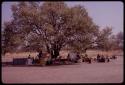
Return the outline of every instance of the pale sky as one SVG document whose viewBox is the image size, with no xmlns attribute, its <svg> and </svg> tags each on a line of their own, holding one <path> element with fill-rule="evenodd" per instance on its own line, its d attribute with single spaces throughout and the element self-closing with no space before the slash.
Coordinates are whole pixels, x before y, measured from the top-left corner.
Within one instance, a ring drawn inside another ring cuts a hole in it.
<svg viewBox="0 0 125 85">
<path fill-rule="evenodd" d="M 85 1 L 67 1 L 69 2 L 65 2 L 69 5 L 67 6 L 71 6 L 80 5 L 78 4 L 85 6 L 85 7 L 87 10 L 90 17 L 92 17 L 93 21 L 98 25 L 100 26 L 100 29 L 106 27 L 106 26 L 110 26 L 113 27 L 113 34 L 115 34 L 119 32 L 119 31 L 123 31 L 124 27 L 123 29 L 123 13 L 124 13 L 123 9 L 124 5 L 123 7 L 123 2 L 117 1 L 87 1 L 89 2 Z M 11 19 L 12 15 L 11 9 L 10 11 L 11 5 L 15 2 L 3 2 L 2 5 L 2 25 L 3 23 L 3 22 L 8 21 Z"/>
</svg>

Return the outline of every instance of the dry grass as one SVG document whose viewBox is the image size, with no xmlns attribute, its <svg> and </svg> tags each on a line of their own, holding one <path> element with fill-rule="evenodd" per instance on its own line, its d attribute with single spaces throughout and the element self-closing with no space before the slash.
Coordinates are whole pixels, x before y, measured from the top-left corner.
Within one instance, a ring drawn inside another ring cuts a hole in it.
<svg viewBox="0 0 125 85">
<path fill-rule="evenodd" d="M 18 58 L 23 57 L 24 58 L 29 56 L 29 54 L 33 57 L 34 57 L 39 53 L 33 52 L 23 52 L 19 53 L 7 53 L 6 52 L 5 57 L 14 58 Z"/>
<path fill-rule="evenodd" d="M 106 56 L 107 54 L 108 56 L 117 55 L 117 56 L 122 55 L 123 57 L 123 51 L 119 50 L 111 51 L 105 52 L 107 51 L 94 50 L 88 50 L 87 52 L 88 56 L 92 57 L 96 57 L 97 55 L 98 54 Z"/>
<path fill-rule="evenodd" d="M 97 50 L 88 50 L 87 53 L 89 57 L 94 57 L 98 54 L 111 56 L 112 55 L 123 55 L 123 51 L 118 50 L 114 51 L 108 51 L 108 52 Z M 28 57 L 29 53 L 32 57 L 36 57 L 38 53 L 34 52 L 23 52 L 21 53 L 6 53 L 5 56 L 7 58 L 24 58 Z M 66 55 L 67 57 L 68 51 L 62 51 L 61 50 L 60 55 L 65 57 Z"/>
</svg>

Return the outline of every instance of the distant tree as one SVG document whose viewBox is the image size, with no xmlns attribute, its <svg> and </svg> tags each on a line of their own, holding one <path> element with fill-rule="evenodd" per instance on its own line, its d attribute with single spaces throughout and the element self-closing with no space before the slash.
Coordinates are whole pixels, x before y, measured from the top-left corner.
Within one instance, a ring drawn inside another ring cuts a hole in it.
<svg viewBox="0 0 125 85">
<path fill-rule="evenodd" d="M 116 35 L 111 35 L 109 38 L 109 40 L 110 50 L 117 50 L 118 48 L 117 40 Z"/>
<path fill-rule="evenodd" d="M 18 38 L 19 40 L 18 41 L 25 44 L 24 48 L 27 47 L 33 48 L 33 50 L 35 50 L 42 47 L 45 47 L 48 52 L 51 53 L 52 58 L 56 58 L 59 54 L 60 50 L 66 46 L 66 45 L 74 49 L 75 50 L 80 50 L 84 51 L 91 46 L 94 41 L 94 37 L 96 36 L 98 30 L 98 26 L 94 23 L 88 14 L 87 10 L 82 6 L 69 7 L 63 2 L 44 2 L 42 5 L 36 2 L 20 2 L 20 3 L 12 5 L 12 10 L 13 18 L 10 24 L 12 24 L 12 28 L 10 28 L 5 25 L 5 29 L 10 29 L 14 31 L 14 33 L 10 31 L 8 34 L 11 35 L 13 35 L 13 38 L 12 40 L 8 41 L 9 42 L 13 42 L 17 41 L 17 39 Z M 6 38 L 11 37 L 9 36 L 5 36 Z M 18 37 L 16 38 L 15 39 L 14 37 Z M 9 47 L 12 45 L 8 46 Z"/>
<path fill-rule="evenodd" d="M 105 27 L 103 30 L 99 31 L 96 41 L 97 47 L 101 49 L 106 51 L 111 50 L 123 49 L 123 32 L 119 32 L 119 33 L 113 35 L 112 32 L 112 27 Z"/>
<path fill-rule="evenodd" d="M 112 42 L 111 44 L 110 39 L 112 32 L 112 27 L 106 27 L 101 31 L 99 33 L 96 41 L 97 43 L 98 48 L 99 48 L 106 51 L 110 50 L 112 45 L 111 46 Z"/>
<path fill-rule="evenodd" d="M 124 41 L 123 36 L 124 38 L 123 32 L 118 32 L 116 35 L 116 41 L 118 45 L 119 49 L 123 49 L 123 45 Z"/>
</svg>

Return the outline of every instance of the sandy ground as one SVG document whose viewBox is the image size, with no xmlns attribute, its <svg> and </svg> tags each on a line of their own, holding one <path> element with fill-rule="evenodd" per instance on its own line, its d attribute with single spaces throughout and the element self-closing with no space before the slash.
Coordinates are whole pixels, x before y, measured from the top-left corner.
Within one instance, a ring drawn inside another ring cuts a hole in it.
<svg viewBox="0 0 125 85">
<path fill-rule="evenodd" d="M 2 67 L 2 82 L 5 83 L 122 83 L 123 81 L 123 57 L 119 56 L 116 60 L 111 60 L 111 62 L 107 63 L 95 63 L 89 64 L 82 62 L 84 63 L 81 63 L 73 65 L 64 65 L 54 66 L 36 67 L 32 67 L 34 66 L 28 67 Z"/>
</svg>

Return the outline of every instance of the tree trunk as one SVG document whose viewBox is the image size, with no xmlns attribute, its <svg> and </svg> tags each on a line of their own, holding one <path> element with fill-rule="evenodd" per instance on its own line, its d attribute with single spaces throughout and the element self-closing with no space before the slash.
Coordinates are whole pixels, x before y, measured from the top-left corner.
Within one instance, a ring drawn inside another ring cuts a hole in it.
<svg viewBox="0 0 125 85">
<path fill-rule="evenodd" d="M 53 53 L 52 58 L 57 58 L 58 55 L 59 57 L 59 53 L 60 49 L 59 49 L 57 44 L 54 44 L 52 49 Z"/>
<path fill-rule="evenodd" d="M 55 43 L 51 49 L 48 45 L 46 45 L 47 51 L 47 52 L 51 54 L 51 58 L 54 59 L 58 57 L 56 56 L 59 56 L 60 47 L 59 49 L 58 47 Z"/>
<path fill-rule="evenodd" d="M 50 50 L 49 46 L 46 44 L 46 48 L 48 53 L 51 53 Z"/>
<path fill-rule="evenodd" d="M 58 49 L 54 49 L 54 56 L 52 57 L 57 58 L 58 55 L 59 57 L 59 50 Z"/>
</svg>

